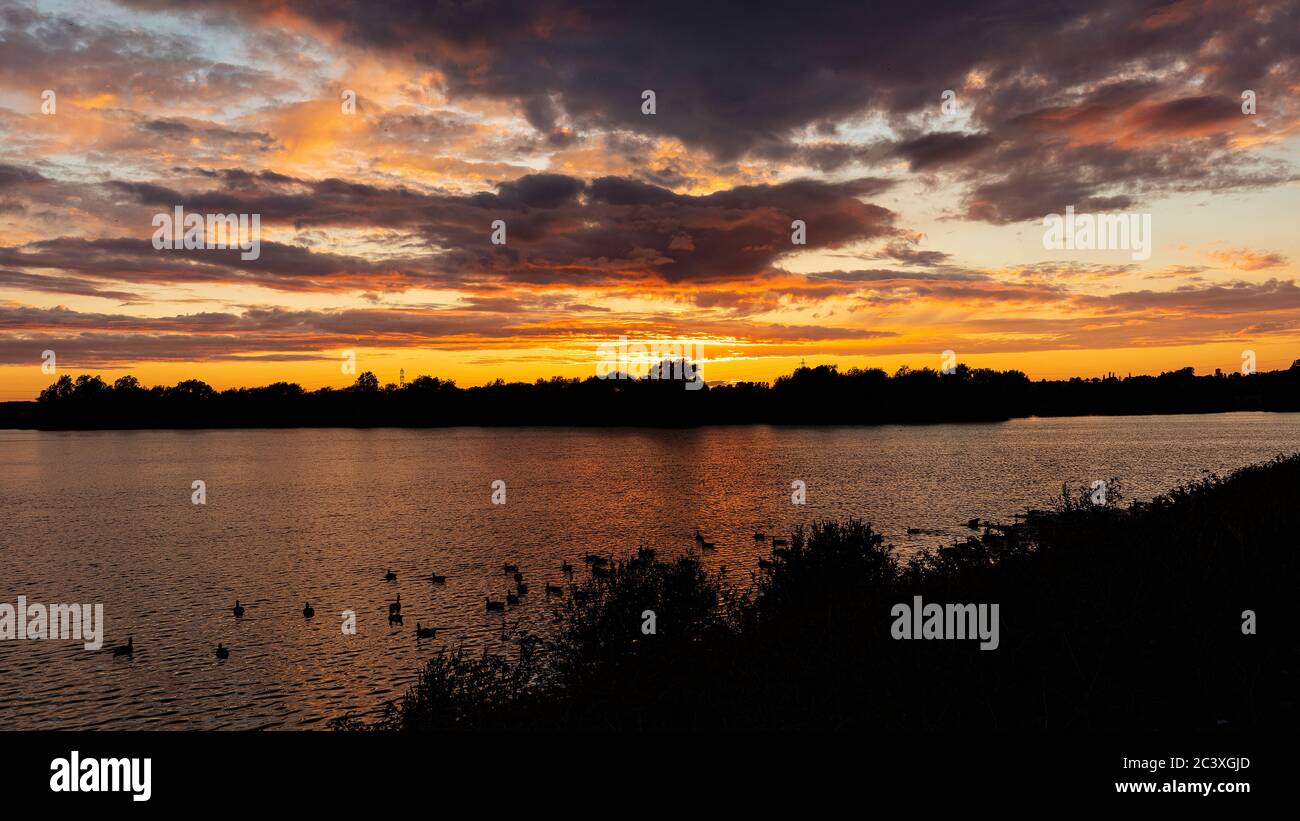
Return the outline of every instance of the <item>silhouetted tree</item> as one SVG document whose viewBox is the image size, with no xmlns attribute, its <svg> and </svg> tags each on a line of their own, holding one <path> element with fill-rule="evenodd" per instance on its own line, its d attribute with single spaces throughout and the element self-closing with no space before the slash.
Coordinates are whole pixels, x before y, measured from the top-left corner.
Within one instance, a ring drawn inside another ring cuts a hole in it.
<svg viewBox="0 0 1300 821">
<path fill-rule="evenodd" d="M 367 371 L 360 374 L 351 389 L 361 393 L 373 393 L 379 391 L 379 382 L 374 373 Z"/>
</svg>

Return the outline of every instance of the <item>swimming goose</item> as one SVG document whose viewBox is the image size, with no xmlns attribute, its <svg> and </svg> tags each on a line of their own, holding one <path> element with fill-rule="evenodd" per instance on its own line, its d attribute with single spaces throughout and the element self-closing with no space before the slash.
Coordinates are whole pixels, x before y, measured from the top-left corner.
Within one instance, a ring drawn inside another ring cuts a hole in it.
<svg viewBox="0 0 1300 821">
<path fill-rule="evenodd" d="M 118 646 L 113 648 L 113 656 L 133 656 L 133 637 L 129 637 L 126 645 Z"/>
<path fill-rule="evenodd" d="M 430 577 L 430 581 L 435 584 L 442 584 L 446 582 L 446 576 L 433 573 Z"/>
<path fill-rule="evenodd" d="M 506 600 L 507 604 L 511 605 L 515 605 L 519 604 L 519 597 L 514 593 L 507 591 L 506 596 Z"/>
<path fill-rule="evenodd" d="M 303 616 L 307 619 L 311 619 L 314 615 L 314 610 L 308 601 L 303 608 Z"/>
<path fill-rule="evenodd" d="M 397 596 L 396 601 L 389 604 L 389 611 L 390 615 L 395 614 L 400 614 L 401 609 L 400 592 Z"/>
<path fill-rule="evenodd" d="M 522 582 L 518 582 L 516 586 L 516 590 L 519 596 L 527 595 L 529 588 L 527 584 Z"/>
<path fill-rule="evenodd" d="M 220 642 L 215 650 L 215 654 L 218 659 L 227 659 L 229 656 L 229 649 L 224 647 Z"/>
<path fill-rule="evenodd" d="M 434 627 L 424 627 L 417 621 L 416 633 L 418 638 L 435 638 L 438 628 Z"/>
<path fill-rule="evenodd" d="M 232 610 L 235 617 L 238 618 L 243 616 L 245 612 L 245 608 L 244 608 L 237 599 Z"/>
<path fill-rule="evenodd" d="M 503 563 L 504 572 L 509 573 L 518 573 L 518 568 L 517 564 L 507 563 Z"/>
<path fill-rule="evenodd" d="M 490 597 L 485 596 L 486 608 L 489 611 L 503 611 L 505 606 L 503 602 L 490 600 Z"/>
<path fill-rule="evenodd" d="M 514 581 L 517 583 L 522 583 L 524 578 L 521 572 L 515 572 L 513 575 Z"/>
<path fill-rule="evenodd" d="M 561 572 L 568 574 L 573 574 L 573 566 L 567 560 L 563 560 L 561 567 Z"/>
<path fill-rule="evenodd" d="M 386 569 L 385 580 L 391 582 L 397 580 L 397 575 L 390 569 Z"/>
</svg>

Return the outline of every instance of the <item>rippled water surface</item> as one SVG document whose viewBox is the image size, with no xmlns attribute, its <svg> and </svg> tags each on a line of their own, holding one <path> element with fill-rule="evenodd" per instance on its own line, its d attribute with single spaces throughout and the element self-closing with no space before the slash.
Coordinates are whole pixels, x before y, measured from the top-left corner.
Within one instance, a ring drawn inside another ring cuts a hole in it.
<svg viewBox="0 0 1300 821">
<path fill-rule="evenodd" d="M 502 598 L 508 585 L 502 562 L 518 562 L 533 591 L 504 617 L 508 625 L 545 625 L 544 582 L 561 582 L 560 562 L 569 558 L 583 579 L 582 552 L 628 553 L 644 542 L 669 555 L 691 549 L 697 526 L 718 546 L 707 560 L 742 582 L 767 546 L 752 539 L 755 526 L 783 529 L 814 518 L 858 516 L 868 519 L 904 552 L 961 536 L 970 518 L 1002 519 L 1059 493 L 1061 485 L 1120 476 L 1127 497 L 1148 497 L 1185 481 L 1300 449 L 1300 414 L 1241 414 L 1015 420 L 1002 424 L 800 428 L 746 427 L 681 430 L 613 429 L 274 430 L 98 432 L 0 431 L 0 602 L 104 603 L 108 646 L 135 637 L 133 659 L 84 650 L 76 641 L 0 641 L 0 713 L 4 728 L 220 728 L 311 727 L 347 712 L 370 713 L 403 691 L 424 659 L 448 642 L 505 649 L 501 615 L 485 612 L 484 595 Z M 405 626 L 389 630 L 386 605 L 400 592 Z M 435 640 L 416 640 L 415 621 L 447 629 Z M 791 481 L 807 482 L 807 506 L 791 505 Z M 357 613 L 358 635 L 341 633 L 342 610 Z M 206 481 L 207 505 L 191 504 L 191 482 Z M 506 482 L 506 505 L 491 504 L 491 482 Z M 226 662 L 212 656 L 218 641 L 232 649 Z M 229 611 L 237 597 L 248 610 L 239 621 Z M 445 586 L 425 581 L 433 571 L 449 576 Z M 308 599 L 317 612 L 309 622 L 300 613 Z"/>
</svg>

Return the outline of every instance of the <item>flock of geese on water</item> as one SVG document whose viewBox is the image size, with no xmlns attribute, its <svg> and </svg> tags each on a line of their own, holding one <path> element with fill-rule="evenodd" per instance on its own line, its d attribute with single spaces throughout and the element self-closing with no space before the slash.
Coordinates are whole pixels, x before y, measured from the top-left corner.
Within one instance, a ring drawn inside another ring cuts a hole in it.
<svg viewBox="0 0 1300 821">
<path fill-rule="evenodd" d="M 530 590 L 517 564 L 506 562 L 502 565 L 504 573 L 512 575 L 515 585 L 515 591 L 507 590 L 504 601 L 485 596 L 485 609 L 489 612 L 504 612 L 507 605 L 518 605 Z M 593 578 L 610 578 L 613 573 L 612 556 L 604 556 L 587 552 L 582 559 L 590 568 Z M 568 577 L 571 596 L 576 602 L 585 602 L 590 594 L 573 583 L 574 565 L 564 559 L 559 570 Z M 388 622 L 390 626 L 403 624 L 400 591 L 389 605 Z M 134 657 L 133 635 L 126 644 L 112 648 L 113 657 Z M 415 631 L 417 638 L 436 638 L 439 627 L 426 627 L 417 621 Z M 715 550 L 715 544 L 706 540 L 697 528 L 694 536 L 697 546 L 703 551 Z M 564 586 L 545 583 L 545 597 L 564 596 Z M 638 551 L 637 560 L 654 561 L 656 550 L 642 546 Z M 224 660 L 229 658 L 230 650 L 219 642 L 214 652 L 217 659 Z M 245 616 L 245 608 L 237 598 L 231 610 L 236 619 Z M 304 619 L 313 619 L 315 612 L 309 601 L 305 602 L 302 613 Z M 434 584 L 445 584 L 447 577 L 433 572 L 427 579 Z M 788 539 L 772 538 L 773 548 L 788 547 Z M 385 581 L 397 582 L 397 574 L 388 568 L 384 576 Z M 756 530 L 753 538 L 762 542 L 767 537 L 762 530 Z M 770 561 L 760 557 L 758 563 L 760 568 L 772 567 Z M 721 565 L 720 572 L 725 574 L 727 566 Z"/>
</svg>

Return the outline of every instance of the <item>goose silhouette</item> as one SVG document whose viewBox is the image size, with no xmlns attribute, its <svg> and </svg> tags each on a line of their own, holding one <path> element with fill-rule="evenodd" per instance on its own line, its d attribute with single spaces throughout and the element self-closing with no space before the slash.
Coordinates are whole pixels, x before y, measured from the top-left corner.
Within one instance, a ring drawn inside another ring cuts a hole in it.
<svg viewBox="0 0 1300 821">
<path fill-rule="evenodd" d="M 417 637 L 422 638 L 435 638 L 438 628 L 434 627 L 424 627 L 417 621 L 416 630 Z"/>
<path fill-rule="evenodd" d="M 229 649 L 224 647 L 220 642 L 215 651 L 215 656 L 219 659 L 223 660 L 229 658 Z"/>
<path fill-rule="evenodd" d="M 120 656 L 133 656 L 133 637 L 129 637 L 126 645 L 118 646 L 113 648 L 113 654 L 115 657 Z"/>
<path fill-rule="evenodd" d="M 401 609 L 400 594 L 399 593 L 395 602 L 389 604 L 389 615 L 400 614 Z"/>
<path fill-rule="evenodd" d="M 519 604 L 519 596 L 514 593 L 507 591 L 506 596 L 506 600 L 507 604 L 514 605 Z"/>
<path fill-rule="evenodd" d="M 385 580 L 392 582 L 397 580 L 397 575 L 390 569 L 386 569 Z"/>
<path fill-rule="evenodd" d="M 485 597 L 486 607 L 487 611 L 503 611 L 505 606 L 503 602 L 498 601 L 494 601 L 489 597 Z"/>
<path fill-rule="evenodd" d="M 314 615 L 314 610 L 311 606 L 309 602 L 306 602 L 302 612 L 305 619 L 311 619 Z"/>
<path fill-rule="evenodd" d="M 430 577 L 430 581 L 435 584 L 442 584 L 446 582 L 446 576 L 433 573 Z"/>
<path fill-rule="evenodd" d="M 238 618 L 242 617 L 245 613 L 245 609 L 237 599 L 232 609 L 232 611 L 235 617 Z"/>
</svg>

